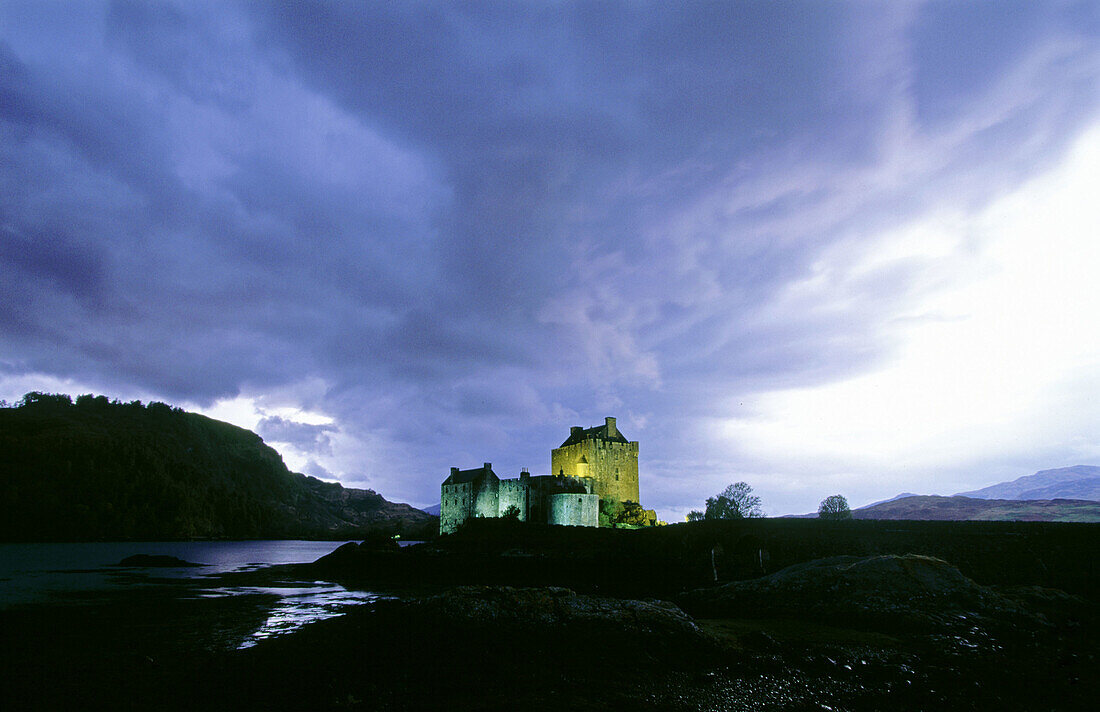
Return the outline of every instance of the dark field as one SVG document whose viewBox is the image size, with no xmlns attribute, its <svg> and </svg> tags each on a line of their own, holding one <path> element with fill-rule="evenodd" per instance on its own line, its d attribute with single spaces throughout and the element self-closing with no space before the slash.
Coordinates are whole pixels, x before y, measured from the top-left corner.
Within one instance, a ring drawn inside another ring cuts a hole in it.
<svg viewBox="0 0 1100 712">
<path fill-rule="evenodd" d="M 1096 567 L 1100 527 L 1077 524 L 941 522 L 815 522 L 801 519 L 703 523 L 637 531 L 508 528 L 495 521 L 439 543 L 397 551 L 378 546 L 347 547 L 316 564 L 247 575 L 333 580 L 377 590 L 402 590 L 404 600 L 377 603 L 238 652 L 231 647 L 263 620 L 262 607 L 243 599 L 184 600 L 137 591 L 76 606 L 9 611 L 0 615 L 4 709 L 302 709 L 343 710 L 611 709 L 758 710 L 1093 709 L 1099 692 Z M 858 558 L 810 565 L 808 579 L 779 568 L 843 554 Z M 871 558 L 886 554 L 936 555 L 959 568 L 921 556 Z M 660 598 L 680 606 L 640 601 Z"/>
</svg>

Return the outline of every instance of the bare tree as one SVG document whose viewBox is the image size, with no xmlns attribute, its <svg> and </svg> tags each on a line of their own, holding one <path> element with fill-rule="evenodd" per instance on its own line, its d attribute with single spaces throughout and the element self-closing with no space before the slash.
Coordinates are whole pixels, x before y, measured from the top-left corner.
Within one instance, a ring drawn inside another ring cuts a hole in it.
<svg viewBox="0 0 1100 712">
<path fill-rule="evenodd" d="M 752 494 L 752 488 L 746 482 L 737 482 L 729 486 L 720 494 L 706 500 L 705 519 L 726 519 L 759 518 L 764 516 L 760 498 Z"/>
</svg>

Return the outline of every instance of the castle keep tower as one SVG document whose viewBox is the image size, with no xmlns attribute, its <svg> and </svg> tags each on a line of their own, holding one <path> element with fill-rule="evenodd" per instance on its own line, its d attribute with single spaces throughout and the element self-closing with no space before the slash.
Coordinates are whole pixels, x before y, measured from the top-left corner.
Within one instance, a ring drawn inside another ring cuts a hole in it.
<svg viewBox="0 0 1100 712">
<path fill-rule="evenodd" d="M 586 429 L 577 426 L 571 427 L 569 437 L 562 445 L 551 452 L 551 475 L 591 479 L 593 493 L 599 496 L 600 500 L 620 503 L 626 501 L 639 503 L 638 462 L 638 441 L 629 441 L 618 431 L 615 417 L 606 417 L 604 425 Z"/>
</svg>

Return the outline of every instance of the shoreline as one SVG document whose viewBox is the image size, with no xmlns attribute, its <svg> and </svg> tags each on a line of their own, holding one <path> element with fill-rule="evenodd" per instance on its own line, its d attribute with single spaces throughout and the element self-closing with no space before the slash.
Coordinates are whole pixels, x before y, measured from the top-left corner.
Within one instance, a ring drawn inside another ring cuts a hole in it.
<svg viewBox="0 0 1100 712">
<path fill-rule="evenodd" d="M 8 710 L 89 709 L 111 706 L 172 710 L 302 709 L 379 710 L 632 709 L 638 706 L 684 710 L 877 709 L 914 710 L 971 706 L 976 709 L 1089 709 L 1097 693 L 1095 627 L 1031 630 L 964 638 L 948 627 L 915 634 L 907 628 L 872 627 L 851 621 L 809 621 L 795 617 L 687 617 L 671 604 L 579 595 L 557 588 L 458 587 L 412 600 L 378 601 L 240 650 L 239 642 L 266 617 L 263 601 L 253 596 L 168 601 L 141 591 L 87 608 L 39 606 L 31 610 L 0 612 L 4 654 L 2 680 Z M 566 613 L 535 614 L 562 605 Z M 208 632 L 214 628 L 222 631 L 221 645 Z M 1045 688 L 1026 682 L 1042 678 Z"/>
</svg>

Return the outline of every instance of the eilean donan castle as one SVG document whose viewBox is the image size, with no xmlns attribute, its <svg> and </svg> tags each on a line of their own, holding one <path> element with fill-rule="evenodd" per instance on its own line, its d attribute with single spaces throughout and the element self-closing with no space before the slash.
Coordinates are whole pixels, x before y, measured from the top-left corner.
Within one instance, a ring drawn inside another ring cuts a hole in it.
<svg viewBox="0 0 1100 712">
<path fill-rule="evenodd" d="M 454 533 L 463 522 L 476 517 L 515 517 L 521 520 L 548 524 L 595 527 L 601 525 L 601 510 L 606 524 L 608 512 L 620 511 L 625 502 L 639 503 L 638 442 L 627 440 L 618 429 L 614 417 L 606 417 L 604 425 L 590 428 L 572 427 L 569 436 L 561 446 L 551 451 L 551 475 L 533 476 L 526 469 L 515 479 L 500 479 L 487 461 L 482 467 L 464 470 L 453 468 L 441 487 L 440 532 Z"/>
</svg>

